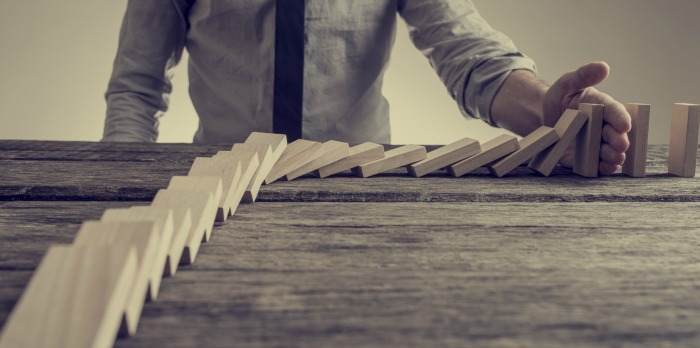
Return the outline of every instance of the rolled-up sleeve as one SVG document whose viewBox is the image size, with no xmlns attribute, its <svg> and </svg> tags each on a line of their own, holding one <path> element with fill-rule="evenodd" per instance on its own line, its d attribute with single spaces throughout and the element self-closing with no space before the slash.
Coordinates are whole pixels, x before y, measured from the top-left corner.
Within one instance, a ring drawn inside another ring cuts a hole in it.
<svg viewBox="0 0 700 348">
<path fill-rule="evenodd" d="M 105 96 L 107 104 L 106 116 L 102 141 L 156 142 L 158 134 L 158 120 L 167 109 L 169 96 L 172 89 L 171 81 L 174 69 L 181 57 L 186 40 L 187 26 L 187 14 L 189 10 L 189 0 L 129 0 L 120 33 L 119 44 L 113 70 Z"/>
<path fill-rule="evenodd" d="M 464 115 L 479 118 L 494 126 L 490 116 L 491 104 L 501 86 L 511 71 L 524 69 L 536 73 L 536 67 L 533 61 L 518 50 L 510 39 L 502 33 L 495 30 L 482 18 L 470 0 L 401 0 L 399 6 L 399 12 L 407 24 L 411 38 L 418 49 L 426 56 L 456 102 Z"/>
</svg>

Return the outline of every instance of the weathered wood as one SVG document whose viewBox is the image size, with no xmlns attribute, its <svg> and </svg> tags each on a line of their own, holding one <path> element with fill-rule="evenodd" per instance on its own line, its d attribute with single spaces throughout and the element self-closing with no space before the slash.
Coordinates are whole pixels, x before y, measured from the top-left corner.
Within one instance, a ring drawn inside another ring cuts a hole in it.
<svg viewBox="0 0 700 348">
<path fill-rule="evenodd" d="M 0 151 L 10 150 L 21 151 L 71 151 L 94 152 L 144 152 L 167 153 L 183 153 L 199 155 L 213 154 L 221 150 L 227 150 L 231 148 L 232 144 L 199 144 L 177 143 L 145 143 L 123 142 L 95 142 L 73 141 L 46 141 L 24 140 L 0 140 Z"/>
<path fill-rule="evenodd" d="M 695 221 L 699 203 L 386 203 L 258 203 L 242 206 L 230 223 L 223 224 L 192 266 L 182 268 L 175 277 L 164 279 L 159 302 L 145 305 L 139 333 L 133 338 L 117 341 L 116 347 L 172 346 L 177 347 L 239 345 L 265 347 L 288 346 L 589 346 L 695 346 L 700 340 L 700 304 L 696 301 L 700 267 L 698 231 Z M 79 202 L 56 205 L 50 202 L 5 202 L 0 204 L 0 243 L 14 249 L 4 238 L 41 232 L 27 228 L 27 217 L 38 216 L 32 228 L 50 229 L 51 234 L 72 233 L 64 225 L 97 215 L 107 207 L 121 206 L 125 203 Z M 0 271 L 0 309 L 10 308 L 29 277 L 27 271 L 6 271 Z M 1 326 L 7 315 L 0 311 Z"/>
</svg>

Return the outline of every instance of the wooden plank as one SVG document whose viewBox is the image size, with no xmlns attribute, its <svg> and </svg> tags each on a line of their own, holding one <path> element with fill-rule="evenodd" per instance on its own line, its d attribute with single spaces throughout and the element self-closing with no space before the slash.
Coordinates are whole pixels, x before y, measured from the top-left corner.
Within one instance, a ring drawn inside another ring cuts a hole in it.
<svg viewBox="0 0 700 348">
<path fill-rule="evenodd" d="M 626 108 L 631 117 L 632 123 L 632 128 L 628 134 L 630 145 L 626 153 L 626 158 L 622 166 L 622 173 L 628 176 L 635 177 L 646 177 L 646 167 L 650 114 L 650 104 L 641 104 L 627 103 Z"/>
<path fill-rule="evenodd" d="M 260 164 L 257 152 L 253 151 L 221 151 L 214 156 L 217 160 L 218 159 L 233 163 L 240 163 L 241 169 L 241 173 L 239 178 L 232 189 L 230 210 L 228 216 L 235 214 L 235 213 L 248 187 L 253 180 L 254 176 L 258 169 Z M 219 219 L 219 221 L 225 221 L 225 219 Z"/>
<path fill-rule="evenodd" d="M 286 135 L 282 134 L 266 133 L 256 132 L 252 132 L 246 140 L 245 143 L 248 144 L 270 144 L 272 151 L 272 159 L 273 165 L 281 157 L 285 150 L 287 146 L 287 139 Z"/>
<path fill-rule="evenodd" d="M 548 147 L 556 143 L 559 139 L 557 133 L 553 128 L 542 126 L 519 141 L 519 149 L 505 157 L 487 166 L 490 172 L 497 177 L 501 177 L 507 174 L 520 165 L 524 163 Z"/>
<path fill-rule="evenodd" d="M 408 166 L 407 169 L 409 174 L 415 177 L 421 177 L 440 169 L 456 163 L 477 154 L 481 151 L 481 147 L 478 141 L 470 138 L 464 138 L 428 153 L 426 159 Z"/>
<path fill-rule="evenodd" d="M 481 146 L 481 152 L 473 156 L 447 167 L 448 172 L 453 176 L 458 177 L 462 176 L 508 155 L 521 148 L 516 137 L 508 135 L 501 135 L 487 142 Z"/>
<path fill-rule="evenodd" d="M 554 127 L 556 132 L 559 137 L 559 141 L 545 150 L 536 155 L 529 164 L 530 168 L 545 176 L 549 176 L 566 151 L 575 139 L 581 129 L 588 119 L 586 115 L 581 111 L 568 109 L 564 113 Z"/>
<path fill-rule="evenodd" d="M 173 210 L 176 216 L 183 217 L 181 225 L 179 227 L 186 236 L 184 245 L 180 250 L 180 256 L 178 264 L 188 265 L 194 262 L 200 247 L 202 241 L 208 241 L 215 218 L 216 204 L 211 194 L 205 191 L 189 190 L 164 189 L 159 191 L 151 204 L 157 207 L 166 207 Z M 178 228 L 177 221 L 175 225 L 176 231 Z M 176 249 L 170 251 L 178 251 Z"/>
<path fill-rule="evenodd" d="M 287 174 L 301 167 L 317 158 L 323 154 L 322 146 L 320 142 L 315 142 L 302 139 L 299 139 L 288 145 L 282 155 L 266 178 L 264 183 L 269 184 L 283 177 Z"/>
<path fill-rule="evenodd" d="M 236 186 L 240 181 L 242 173 L 242 165 L 240 162 L 228 161 L 222 158 L 209 158 L 197 157 L 194 162 L 187 176 L 202 177 L 218 176 L 221 178 L 222 186 L 222 194 L 218 204 L 218 208 L 216 216 L 216 221 L 226 221 L 232 212 L 234 204 L 237 206 L 238 202 L 234 202 L 234 197 L 236 193 Z"/>
<path fill-rule="evenodd" d="M 145 300 L 150 300 L 150 285 L 160 281 L 160 277 L 153 277 L 153 270 L 155 266 L 158 247 L 158 231 L 154 223 L 148 222 L 84 221 L 75 237 L 74 245 L 82 246 L 105 245 L 109 246 L 122 245 L 130 246 L 135 248 L 137 260 L 136 274 L 131 285 L 120 330 L 120 336 L 130 336 L 135 335 Z"/>
<path fill-rule="evenodd" d="M 168 190 L 183 190 L 187 191 L 192 190 L 205 192 L 213 202 L 213 206 L 211 203 L 203 204 L 204 199 L 193 196 L 191 207 L 193 215 L 201 218 L 200 223 L 193 223 L 193 232 L 190 234 L 188 243 L 194 243 L 194 239 L 198 237 L 198 233 L 204 228 L 205 232 L 202 241 L 206 242 L 209 241 L 216 216 L 218 212 L 218 203 L 223 195 L 223 186 L 220 177 L 198 177 L 176 176 L 171 178 L 170 182 L 168 186 Z M 188 194 L 186 191 L 179 194 Z"/>
<path fill-rule="evenodd" d="M 581 103 L 579 106 L 579 110 L 585 113 L 588 118 L 587 122 L 577 136 L 573 172 L 584 177 L 597 177 L 600 158 L 600 147 L 602 140 L 602 132 L 605 109 L 604 105 Z"/>
<path fill-rule="evenodd" d="M 152 300 L 157 298 L 160 287 L 161 278 L 166 274 L 170 272 L 166 267 L 168 263 L 170 246 L 173 240 L 174 230 L 173 214 L 171 209 L 166 209 L 150 206 L 134 206 L 127 208 L 115 208 L 105 210 L 100 219 L 102 221 L 115 221 L 136 222 L 140 221 L 153 223 L 158 233 L 158 245 L 151 277 L 151 282 L 149 288 L 149 296 Z"/>
<path fill-rule="evenodd" d="M 285 175 L 285 179 L 288 181 L 292 180 L 306 174 L 310 173 L 330 164 L 341 160 L 348 157 L 350 154 L 349 147 L 347 143 L 330 140 L 332 141 L 323 142 L 322 147 L 323 154 L 310 162 L 292 171 Z"/>
<path fill-rule="evenodd" d="M 231 152 L 253 152 L 257 153 L 259 161 L 259 165 L 248 185 L 242 199 L 242 202 L 251 203 L 255 201 L 266 176 L 268 175 L 278 158 L 273 157 L 272 146 L 269 144 L 259 144 L 251 143 L 249 144 L 234 144 Z"/>
<path fill-rule="evenodd" d="M 697 160 L 698 144 L 698 135 L 700 123 L 700 105 L 679 103 L 674 104 L 671 125 L 671 132 L 668 161 L 668 172 L 673 175 L 681 177 L 691 178 L 695 176 Z"/>
<path fill-rule="evenodd" d="M 426 148 L 424 146 L 412 145 L 406 145 L 386 152 L 384 158 L 361 165 L 352 169 L 353 173 L 364 178 L 370 177 L 378 174 L 423 160 L 427 158 Z"/>
<path fill-rule="evenodd" d="M 71 141 L 47 141 L 25 140 L 0 140 L 0 151 L 44 151 L 48 150 L 53 151 L 67 151 L 96 152 L 122 152 L 126 155 L 129 153 L 179 153 L 186 154 L 190 157 L 210 155 L 220 150 L 225 150 L 230 148 L 231 144 L 203 144 L 181 143 L 147 143 L 125 142 L 103 142 Z"/>
<path fill-rule="evenodd" d="M 80 247 L 65 245 L 55 245 L 50 247 L 0 334 L 0 347 L 5 348 L 28 347 L 109 347 L 113 345 L 118 332 L 123 313 L 136 272 L 136 253 L 133 247 L 125 245 Z"/>
<path fill-rule="evenodd" d="M 384 147 L 379 144 L 368 142 L 354 146 L 349 149 L 349 155 L 345 158 L 329 164 L 320 168 L 312 174 L 314 175 L 323 178 L 346 171 L 358 166 L 380 159 L 384 158 Z"/>
</svg>

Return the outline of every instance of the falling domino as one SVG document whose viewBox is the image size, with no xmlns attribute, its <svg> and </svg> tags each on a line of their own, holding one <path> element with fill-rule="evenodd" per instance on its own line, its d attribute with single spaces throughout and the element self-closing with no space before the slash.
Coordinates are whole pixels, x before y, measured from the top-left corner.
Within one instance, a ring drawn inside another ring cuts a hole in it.
<svg viewBox="0 0 700 348">
<path fill-rule="evenodd" d="M 631 117 L 632 123 L 632 128 L 628 134 L 630 146 L 626 152 L 626 157 L 622 167 L 622 173 L 631 177 L 645 177 L 646 171 L 646 161 L 650 115 L 650 105 L 646 104 L 631 104 L 626 104 L 626 108 Z"/>
<path fill-rule="evenodd" d="M 277 162 L 284 152 L 287 146 L 287 140 L 286 135 L 282 134 L 264 133 L 256 132 L 252 132 L 249 136 L 244 143 L 247 144 L 270 144 L 272 152 L 270 160 L 273 164 Z M 264 161 L 260 158 L 261 163 Z"/>
<path fill-rule="evenodd" d="M 273 155 L 271 144 L 243 143 L 245 144 L 235 144 L 232 148 L 231 152 L 236 153 L 244 152 L 253 153 L 257 153 L 259 161 L 259 165 L 248 185 L 242 198 L 242 202 L 251 203 L 255 201 L 266 176 L 267 176 L 277 160 Z"/>
<path fill-rule="evenodd" d="M 421 161 L 427 158 L 427 153 L 424 146 L 412 145 L 405 145 L 386 152 L 384 158 L 358 166 L 352 170 L 354 174 L 365 178 L 394 169 Z"/>
<path fill-rule="evenodd" d="M 83 247 L 64 245 L 54 245 L 49 248 L 5 324 L 0 337 L 0 348 L 31 347 L 58 348 L 62 347 L 85 348 L 105 348 L 112 347 L 116 338 L 136 273 L 137 262 L 135 249 L 125 244 L 120 245 Z"/>
<path fill-rule="evenodd" d="M 481 147 L 481 152 L 473 156 L 447 167 L 448 173 L 456 177 L 462 176 L 508 155 L 514 152 L 520 148 L 519 142 L 516 137 L 508 135 L 501 135 L 485 143 Z"/>
<path fill-rule="evenodd" d="M 156 261 L 158 246 L 158 230 L 153 222 L 84 221 L 74 240 L 74 245 L 83 246 L 106 245 L 112 247 L 118 245 L 131 246 L 135 247 L 137 261 L 136 272 L 128 297 L 120 330 L 120 336 L 133 336 L 136 332 L 144 303 L 148 299 L 149 289 L 154 283 L 159 284 L 160 277 L 153 279 L 153 271 Z"/>
<path fill-rule="evenodd" d="M 322 143 L 300 139 L 288 145 L 282 155 L 265 180 L 265 184 L 269 184 L 283 177 L 289 173 L 303 166 L 319 157 L 323 154 Z"/>
<path fill-rule="evenodd" d="M 487 166 L 490 172 L 497 177 L 502 177 L 537 154 L 555 143 L 559 140 L 557 133 L 553 128 L 542 126 L 519 141 L 519 149 L 505 157 Z"/>
<path fill-rule="evenodd" d="M 168 190 L 172 190 L 199 191 L 204 192 L 211 201 L 204 204 L 204 199 L 199 195 L 192 195 L 191 202 L 192 214 L 196 217 L 201 217 L 201 221 L 197 222 L 193 220 L 193 228 L 190 233 L 186 247 L 198 245 L 201 241 L 208 242 L 210 238 L 212 230 L 218 211 L 218 203 L 223 195 L 223 187 L 221 177 L 205 177 L 175 176 L 171 178 L 168 186 Z M 203 236 L 200 234 L 204 228 Z M 192 262 L 184 262 L 187 264 Z M 195 259 L 193 254 L 192 259 Z"/>
<path fill-rule="evenodd" d="M 323 178 L 345 171 L 370 162 L 384 158 L 384 147 L 379 144 L 368 142 L 354 146 L 349 149 L 349 155 L 345 158 L 329 164 L 316 170 L 313 175 Z"/>
<path fill-rule="evenodd" d="M 668 165 L 668 172 L 673 175 L 683 177 L 691 178 L 695 176 L 698 140 L 698 136 L 700 121 L 700 105 L 678 103 L 680 104 L 674 104 L 671 125 L 671 135 L 669 148 Z"/>
<path fill-rule="evenodd" d="M 456 163 L 481 152 L 481 147 L 478 141 L 470 138 L 465 138 L 442 147 L 436 150 L 429 152 L 425 160 L 412 164 L 407 167 L 409 174 L 415 177 L 421 177 L 429 173 Z"/>
<path fill-rule="evenodd" d="M 219 176 L 222 181 L 222 194 L 218 204 L 218 208 L 216 216 L 216 221 L 226 221 L 230 215 L 234 203 L 233 198 L 237 184 L 240 180 L 242 173 L 242 166 L 240 162 L 228 161 L 223 158 L 213 158 L 197 157 L 190 169 L 188 176 Z"/>
<path fill-rule="evenodd" d="M 605 109 L 604 105 L 580 103 L 579 110 L 583 112 L 587 117 L 587 122 L 577 136 L 576 140 L 575 155 L 573 166 L 573 172 L 584 177 L 597 177 L 599 168 L 600 158 L 600 149 L 602 138 L 602 132 L 604 115 Z"/>
<path fill-rule="evenodd" d="M 286 180 L 291 180 L 319 169 L 327 165 L 343 159 L 350 155 L 349 147 L 347 143 L 335 141 L 326 141 L 322 145 L 323 154 L 319 157 L 295 170 L 292 171 L 285 176 Z"/>
<path fill-rule="evenodd" d="M 545 176 L 549 176 L 570 145 L 575 139 L 578 133 L 587 120 L 587 116 L 582 112 L 578 110 L 572 110 L 570 109 L 565 111 L 557 123 L 554 128 L 560 140 L 545 150 L 536 155 L 529 164 L 530 168 Z"/>
<path fill-rule="evenodd" d="M 257 152 L 253 151 L 242 151 L 240 148 L 236 151 L 219 151 L 214 157 L 215 159 L 233 163 L 240 163 L 241 167 L 241 174 L 239 178 L 235 183 L 231 190 L 230 207 L 228 214 L 230 216 L 235 213 L 250 183 L 251 183 L 260 163 L 258 157 Z"/>
</svg>

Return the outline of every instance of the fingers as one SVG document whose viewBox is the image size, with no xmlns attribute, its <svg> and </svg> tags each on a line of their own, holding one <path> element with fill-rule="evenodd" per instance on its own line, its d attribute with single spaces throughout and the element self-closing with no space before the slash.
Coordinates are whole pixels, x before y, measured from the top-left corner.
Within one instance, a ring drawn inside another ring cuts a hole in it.
<svg viewBox="0 0 700 348">
<path fill-rule="evenodd" d="M 609 66 L 603 62 L 594 62 L 585 65 L 574 71 L 565 74 L 551 87 L 561 88 L 565 94 L 575 94 L 585 89 L 599 84 L 607 78 L 609 74 Z"/>
<path fill-rule="evenodd" d="M 605 124 L 602 131 L 602 138 L 604 142 L 608 144 L 613 149 L 619 152 L 626 152 L 630 145 L 627 133 L 621 133 L 614 128 L 611 124 Z"/>
<path fill-rule="evenodd" d="M 604 121 L 612 126 L 620 133 L 626 133 L 630 131 L 632 126 L 631 121 L 631 117 L 623 104 L 615 100 L 608 95 L 594 90 L 594 93 L 600 93 L 601 104 L 605 105 L 605 110 Z"/>
<path fill-rule="evenodd" d="M 599 167 L 599 173 L 602 175 L 610 175 L 614 173 L 620 169 L 620 166 L 604 162 L 600 162 Z"/>
<path fill-rule="evenodd" d="M 602 161 L 612 165 L 621 165 L 624 161 L 626 156 L 624 152 L 621 152 L 614 149 L 607 143 L 602 143 L 600 150 L 600 158 Z"/>
</svg>

